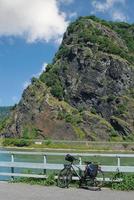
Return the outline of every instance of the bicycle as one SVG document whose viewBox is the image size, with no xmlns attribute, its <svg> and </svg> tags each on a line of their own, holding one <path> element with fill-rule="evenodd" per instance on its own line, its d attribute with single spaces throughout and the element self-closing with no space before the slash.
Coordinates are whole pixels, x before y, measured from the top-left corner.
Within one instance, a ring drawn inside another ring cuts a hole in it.
<svg viewBox="0 0 134 200">
<path fill-rule="evenodd" d="M 75 175 L 78 179 L 79 183 L 79 188 L 82 188 L 91 190 L 95 191 L 97 190 L 101 190 L 102 185 L 103 187 L 104 179 L 104 175 L 102 171 L 100 166 L 98 164 L 90 162 L 85 161 L 85 168 L 84 173 L 81 168 L 75 164 L 74 165 L 74 161 L 79 161 L 79 159 L 77 159 L 69 154 L 68 153 L 64 159 L 70 162 L 69 164 L 65 164 L 63 169 L 60 172 L 58 176 L 57 182 L 57 186 L 61 187 L 62 188 L 68 188 L 70 183 L 71 183 L 73 175 L 74 177 Z"/>
</svg>

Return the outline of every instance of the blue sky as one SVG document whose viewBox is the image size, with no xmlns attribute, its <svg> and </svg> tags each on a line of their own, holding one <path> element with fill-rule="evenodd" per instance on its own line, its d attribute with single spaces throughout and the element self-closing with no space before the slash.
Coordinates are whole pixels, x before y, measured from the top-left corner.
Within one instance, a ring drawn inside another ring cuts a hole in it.
<svg viewBox="0 0 134 200">
<path fill-rule="evenodd" d="M 30 80 L 34 76 L 38 76 L 47 64 L 45 63 L 51 63 L 52 60 L 60 44 L 61 39 L 66 28 L 70 22 L 75 20 L 78 16 L 93 15 L 93 14 L 103 19 L 117 21 L 125 21 L 129 23 L 134 23 L 134 0 L 27 0 L 5 0 L 0 0 L 0 106 L 14 105 L 16 103 L 20 100 L 23 91 L 25 87 L 29 84 Z"/>
</svg>

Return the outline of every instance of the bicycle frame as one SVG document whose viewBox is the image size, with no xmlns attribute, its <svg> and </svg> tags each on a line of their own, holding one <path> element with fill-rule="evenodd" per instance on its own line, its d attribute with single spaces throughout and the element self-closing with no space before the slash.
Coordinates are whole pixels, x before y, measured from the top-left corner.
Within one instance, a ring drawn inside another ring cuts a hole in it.
<svg viewBox="0 0 134 200">
<path fill-rule="evenodd" d="M 80 180 L 81 178 L 82 171 L 81 168 L 76 165 L 72 163 L 70 164 L 70 168 L 74 173 L 75 171 L 75 173 L 78 177 Z M 75 168 L 79 169 L 78 170 L 78 173 L 77 170 Z"/>
</svg>

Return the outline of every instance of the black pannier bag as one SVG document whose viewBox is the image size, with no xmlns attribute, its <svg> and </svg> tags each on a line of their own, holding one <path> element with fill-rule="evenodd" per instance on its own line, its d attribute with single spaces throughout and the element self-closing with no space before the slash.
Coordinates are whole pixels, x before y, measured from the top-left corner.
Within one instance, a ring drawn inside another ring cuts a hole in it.
<svg viewBox="0 0 134 200">
<path fill-rule="evenodd" d="M 68 153 L 65 157 L 65 161 L 66 160 L 70 162 L 72 162 L 76 159 L 74 157 L 69 154 Z"/>
<path fill-rule="evenodd" d="M 98 166 L 99 165 L 95 164 L 92 163 L 88 165 L 86 171 L 87 171 L 87 175 L 93 178 L 95 178 L 97 175 L 98 170 Z"/>
</svg>

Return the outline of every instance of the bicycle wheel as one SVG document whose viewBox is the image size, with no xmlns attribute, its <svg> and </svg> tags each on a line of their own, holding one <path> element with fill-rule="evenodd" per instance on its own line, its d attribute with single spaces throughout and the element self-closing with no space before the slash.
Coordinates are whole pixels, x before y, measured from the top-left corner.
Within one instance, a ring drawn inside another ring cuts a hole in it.
<svg viewBox="0 0 134 200">
<path fill-rule="evenodd" d="M 72 173 L 70 168 L 63 168 L 65 169 L 61 170 L 58 176 L 57 182 L 57 186 L 63 188 L 67 187 L 68 188 L 70 183 L 72 179 Z"/>
<path fill-rule="evenodd" d="M 101 188 L 104 184 L 104 175 L 102 171 L 100 170 L 99 169 L 96 177 L 87 177 L 85 181 L 86 181 L 87 189 L 94 191 L 101 190 Z"/>
</svg>

